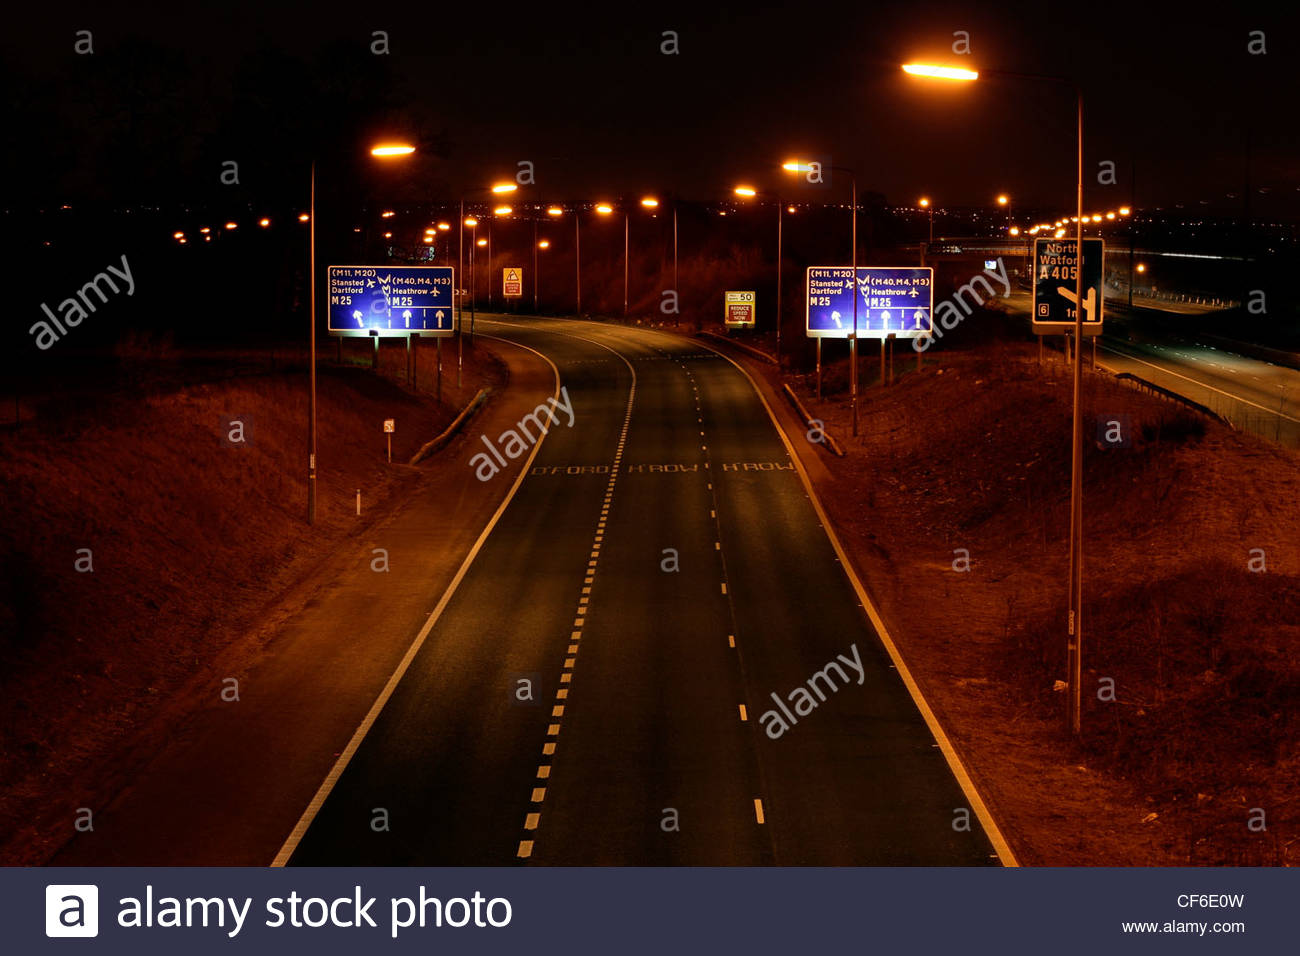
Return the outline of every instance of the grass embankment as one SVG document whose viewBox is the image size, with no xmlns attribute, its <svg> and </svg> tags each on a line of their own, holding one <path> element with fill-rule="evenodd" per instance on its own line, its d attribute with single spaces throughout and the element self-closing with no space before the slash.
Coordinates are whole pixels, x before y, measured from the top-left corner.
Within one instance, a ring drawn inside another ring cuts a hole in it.
<svg viewBox="0 0 1300 956">
<path fill-rule="evenodd" d="M 422 443 L 437 435 L 483 384 L 499 384 L 505 371 L 487 352 L 468 352 L 463 387 L 457 392 L 454 349 L 444 372 L 443 404 L 426 392 L 414 393 L 367 368 L 323 363 L 319 379 L 319 487 L 316 525 L 305 524 L 308 410 L 305 367 L 274 371 L 262 355 L 263 370 L 249 374 L 248 354 L 228 366 L 244 374 L 225 379 L 209 354 L 100 363 L 114 372 L 82 385 L 76 398 L 32 399 L 22 428 L 0 431 L 0 468 L 7 517 L 0 531 L 0 788 L 0 856 L 7 864 L 31 859 L 23 841 L 37 814 L 65 810 L 70 829 L 78 797 L 93 791 L 94 767 L 227 648 L 246 638 L 263 609 L 416 482 L 420 470 L 403 464 Z M 396 419 L 392 465 L 386 463 L 382 422 Z M 433 388 L 432 346 L 424 347 L 421 387 Z M 404 355 L 386 354 L 383 372 L 400 376 Z M 362 491 L 363 517 L 355 516 L 357 488 Z"/>
<path fill-rule="evenodd" d="M 849 450 L 848 459 L 829 461 L 835 489 L 824 497 L 932 702 L 958 741 L 1026 862 L 1044 864 L 1296 864 L 1300 858 L 1300 517 L 1300 456 L 1096 373 L 1085 378 L 1085 470 L 1084 733 L 1078 742 L 1064 732 L 1064 694 L 1053 687 L 1065 675 L 1065 592 L 1069 505 L 1071 386 L 1059 355 L 1040 368 L 1029 345 L 995 345 L 954 354 L 933 353 L 918 374 L 910 348 L 899 348 L 908 372 L 887 390 L 864 386 L 860 436 L 852 439 L 842 362 L 828 370 L 825 402 L 814 400 L 810 380 L 802 381 L 801 395 Z M 1100 418 L 1121 421 L 1131 446 L 1104 449 L 1096 437 Z"/>
</svg>

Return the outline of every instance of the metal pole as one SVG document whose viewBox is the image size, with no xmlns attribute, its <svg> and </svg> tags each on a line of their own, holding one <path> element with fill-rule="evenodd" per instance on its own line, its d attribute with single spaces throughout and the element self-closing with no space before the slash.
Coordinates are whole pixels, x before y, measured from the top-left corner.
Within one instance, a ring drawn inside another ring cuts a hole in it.
<svg viewBox="0 0 1300 956">
<path fill-rule="evenodd" d="M 457 357 L 457 389 L 461 389 L 461 375 L 463 363 L 463 317 L 464 289 L 458 299 L 458 309 L 456 327 Z M 464 282 L 464 267 L 463 244 L 465 223 L 464 206 L 463 196 L 460 201 L 460 223 L 459 227 L 457 284 Z"/>
<path fill-rule="evenodd" d="M 676 200 L 674 197 L 673 204 L 673 258 L 674 270 L 673 287 L 675 314 L 674 327 L 678 325 L 680 318 L 680 291 L 678 283 L 678 216 Z"/>
<path fill-rule="evenodd" d="M 886 383 L 886 341 L 883 336 L 880 340 L 880 385 L 883 387 Z"/>
<path fill-rule="evenodd" d="M 309 232 L 309 369 L 309 452 L 308 475 L 308 524 L 314 524 L 316 512 L 317 450 L 317 394 L 316 371 L 316 280 L 315 229 L 316 223 L 315 200 L 315 160 L 311 162 L 310 183 Z"/>
<path fill-rule="evenodd" d="M 858 319 L 858 295 L 856 244 L 857 230 L 856 226 L 857 210 L 856 176 L 851 173 L 852 191 L 852 256 L 851 287 L 854 305 L 853 324 L 853 336 L 851 340 L 851 386 L 852 432 L 854 436 L 858 436 L 858 377 L 857 354 Z"/>
<path fill-rule="evenodd" d="M 1136 194 L 1135 179 L 1136 174 L 1135 163 L 1131 158 L 1130 176 L 1131 196 L 1129 211 L 1129 239 L 1130 243 L 1129 256 L 1128 299 L 1128 304 L 1131 310 L 1133 302 L 1134 264 L 1134 215 Z"/>
<path fill-rule="evenodd" d="M 406 336 L 406 369 L 407 385 L 413 387 L 414 379 L 414 354 L 412 338 L 412 334 L 408 332 Z"/>
<path fill-rule="evenodd" d="M 1082 581 L 1082 424 L 1081 394 L 1083 314 L 1084 303 L 1083 292 L 1083 104 L 1082 89 L 1076 89 L 1077 124 L 1077 172 L 1076 289 L 1073 362 L 1073 413 L 1071 499 L 1070 586 L 1068 632 L 1070 729 L 1075 736 L 1081 733 L 1082 630 L 1081 613 Z"/>
<path fill-rule="evenodd" d="M 576 276 L 576 317 L 581 318 L 581 281 L 580 258 L 580 212 L 581 208 L 580 203 L 575 209 L 575 254 Z"/>
<path fill-rule="evenodd" d="M 489 220 L 487 248 L 488 256 L 488 299 L 489 311 L 492 307 L 492 300 L 494 284 L 493 280 L 492 259 L 492 236 L 494 220 L 495 216 Z"/>
<path fill-rule="evenodd" d="M 438 336 L 435 340 L 436 344 L 436 359 L 437 367 L 436 380 L 437 400 L 441 402 L 442 363 L 441 350 L 441 345 L 442 337 Z"/>
<path fill-rule="evenodd" d="M 538 282 L 539 278 L 538 269 L 537 220 L 534 214 L 533 221 L 533 265 L 534 287 L 534 315 L 538 310 Z"/>
<path fill-rule="evenodd" d="M 822 396 L 822 340 L 819 336 L 816 340 L 816 394 L 819 401 Z"/>
<path fill-rule="evenodd" d="M 628 315 L 628 289 L 629 267 L 629 213 L 625 207 L 625 238 L 624 261 L 624 292 L 623 315 L 625 320 Z"/>
<path fill-rule="evenodd" d="M 778 196 L 778 226 L 777 269 L 776 302 L 776 358 L 779 374 L 781 370 L 781 342 L 782 258 L 782 241 L 784 204 Z"/>
<path fill-rule="evenodd" d="M 475 227 L 472 232 L 473 238 L 473 243 L 470 250 L 470 271 L 471 275 L 470 292 L 471 312 L 470 335 L 470 341 L 472 346 L 474 333 L 476 310 L 476 270 L 475 266 L 476 262 L 477 232 Z"/>
</svg>

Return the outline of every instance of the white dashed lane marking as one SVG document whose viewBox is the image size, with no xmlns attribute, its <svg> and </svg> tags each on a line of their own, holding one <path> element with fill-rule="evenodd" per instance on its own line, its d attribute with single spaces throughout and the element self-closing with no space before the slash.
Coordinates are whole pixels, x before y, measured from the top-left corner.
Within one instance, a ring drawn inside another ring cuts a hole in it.
<svg viewBox="0 0 1300 956">
<path fill-rule="evenodd" d="M 578 654 L 586 616 L 589 610 L 593 583 L 599 560 L 609 510 L 621 464 L 636 391 L 636 376 L 634 368 L 628 363 L 632 378 L 623 425 L 619 437 L 591 548 L 574 620 L 560 679 L 561 686 L 557 691 L 546 735 L 549 739 L 543 744 L 542 753 L 545 758 L 553 757 L 556 750 L 556 738 L 560 733 Z M 516 858 L 524 860 L 532 857 L 536 840 L 529 838 L 519 840 Z M 541 814 L 540 810 L 526 813 L 524 828 L 530 835 L 540 827 Z M 531 794 L 531 802 L 540 805 L 545 801 L 546 787 L 535 787 Z M 543 780 L 550 779 L 552 765 L 549 760 L 538 767 L 537 778 Z"/>
</svg>

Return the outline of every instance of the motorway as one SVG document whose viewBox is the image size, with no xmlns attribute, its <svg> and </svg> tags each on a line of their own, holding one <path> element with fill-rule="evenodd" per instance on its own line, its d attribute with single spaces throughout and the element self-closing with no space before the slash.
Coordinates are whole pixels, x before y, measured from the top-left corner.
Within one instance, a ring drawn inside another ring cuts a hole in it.
<svg viewBox="0 0 1300 956">
<path fill-rule="evenodd" d="M 1194 342 L 1135 343 L 1103 336 L 1098 363 L 1116 372 L 1129 372 L 1209 407 L 1237 427 L 1291 448 L 1300 447 L 1300 371 Z"/>
<path fill-rule="evenodd" d="M 573 404 L 573 425 L 564 414 L 537 445 L 513 494 L 440 601 L 352 740 L 319 741 L 340 755 L 275 859 L 293 865 L 628 864 L 987 865 L 1014 861 L 940 731 L 937 739 L 843 565 L 782 433 L 749 378 L 727 359 L 686 339 L 590 322 L 479 318 L 479 333 L 510 340 L 545 357 Z M 474 427 L 457 449 L 466 459 L 485 448 Z"/>
<path fill-rule="evenodd" d="M 1240 430 L 1247 431 L 1290 448 L 1300 447 L 1300 370 L 1232 352 L 1228 349 L 1181 338 L 1158 342 L 1133 342 L 1120 335 L 1104 334 L 1099 342 L 1098 363 L 1116 373 L 1128 372 L 1210 408 Z M 1032 294 L 1018 290 L 1003 300 L 1011 312 L 1029 317 L 1032 309 Z M 1130 313 L 1124 303 L 1107 298 L 1106 314 L 1124 320 Z"/>
</svg>

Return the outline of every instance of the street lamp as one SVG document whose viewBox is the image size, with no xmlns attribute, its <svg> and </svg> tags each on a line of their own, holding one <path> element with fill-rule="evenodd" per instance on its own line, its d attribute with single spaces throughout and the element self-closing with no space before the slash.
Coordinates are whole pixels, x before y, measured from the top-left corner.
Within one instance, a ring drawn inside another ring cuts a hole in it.
<svg viewBox="0 0 1300 956">
<path fill-rule="evenodd" d="M 776 343 L 776 361 L 779 373 L 781 369 L 781 328 L 782 250 L 783 216 L 786 207 L 780 197 L 764 192 L 763 196 L 771 196 L 775 201 L 778 211 L 777 250 L 777 272 L 775 321 Z M 744 185 L 740 185 L 734 188 L 734 193 L 741 198 L 756 198 L 760 195 L 759 191 L 752 187 Z"/>
<path fill-rule="evenodd" d="M 931 200 L 926 197 L 921 197 L 918 203 L 920 207 L 928 211 L 929 227 L 929 232 L 928 245 L 933 245 L 933 233 L 934 209 Z"/>
<path fill-rule="evenodd" d="M 316 254 L 315 250 L 316 218 L 315 204 L 316 184 L 316 162 L 313 157 L 310 166 L 310 181 L 309 212 L 299 216 L 299 221 L 307 221 L 309 225 L 309 379 L 308 494 L 307 524 L 314 524 L 317 510 L 317 380 L 316 357 Z M 370 151 L 372 156 L 383 158 L 403 157 L 415 153 L 415 147 L 406 144 L 393 143 L 375 145 Z"/>
<path fill-rule="evenodd" d="M 847 173 L 851 180 L 852 211 L 851 218 L 851 284 L 853 300 L 853 330 L 850 340 L 850 375 L 852 422 L 852 435 L 858 436 L 858 379 L 857 358 L 858 306 L 859 290 L 857 276 L 856 240 L 857 236 L 857 196 L 855 171 L 847 167 L 831 166 L 830 170 Z M 807 163 L 794 160 L 783 163 L 782 168 L 789 173 L 820 172 L 822 166 L 818 163 Z M 821 392 L 821 336 L 816 338 L 817 346 L 817 366 L 818 398 Z"/>
<path fill-rule="evenodd" d="M 536 240 L 534 244 L 533 257 L 534 313 L 536 314 L 538 309 L 539 264 L 538 251 L 548 249 L 550 245 L 548 239 Z M 536 236 L 536 219 L 534 219 L 534 236 Z"/>
<path fill-rule="evenodd" d="M 1081 608 L 1082 586 L 1082 413 L 1081 398 L 1083 311 L 1083 164 L 1083 90 L 1074 81 L 1056 76 L 998 71 L 987 71 L 989 76 L 1065 84 L 1074 90 L 1076 103 L 1077 176 L 1076 189 L 1076 280 L 1073 367 L 1073 388 L 1070 551 L 1069 562 L 1069 606 L 1067 628 L 1067 648 L 1069 659 L 1069 724 L 1073 734 L 1081 733 L 1082 635 Z M 905 64 L 901 69 L 910 74 L 951 80 L 972 81 L 981 76 L 977 71 L 921 64 Z"/>
<path fill-rule="evenodd" d="M 458 259 L 461 270 L 463 267 L 463 249 L 464 243 L 463 226 L 470 225 L 472 229 L 478 224 L 476 219 L 472 224 L 468 222 L 465 215 L 465 203 L 466 197 L 489 193 L 499 195 L 515 192 L 518 188 L 517 184 L 513 182 L 502 182 L 490 186 L 463 192 L 460 199 L 460 220 L 462 224 L 458 245 Z M 475 298 L 476 290 L 471 287 L 471 312 L 470 335 L 471 345 L 473 341 L 475 318 Z M 458 344 L 460 337 L 460 331 L 458 326 Z M 459 365 L 458 367 L 458 388 L 459 386 Z M 471 256 L 474 254 L 471 248 Z"/>
</svg>

